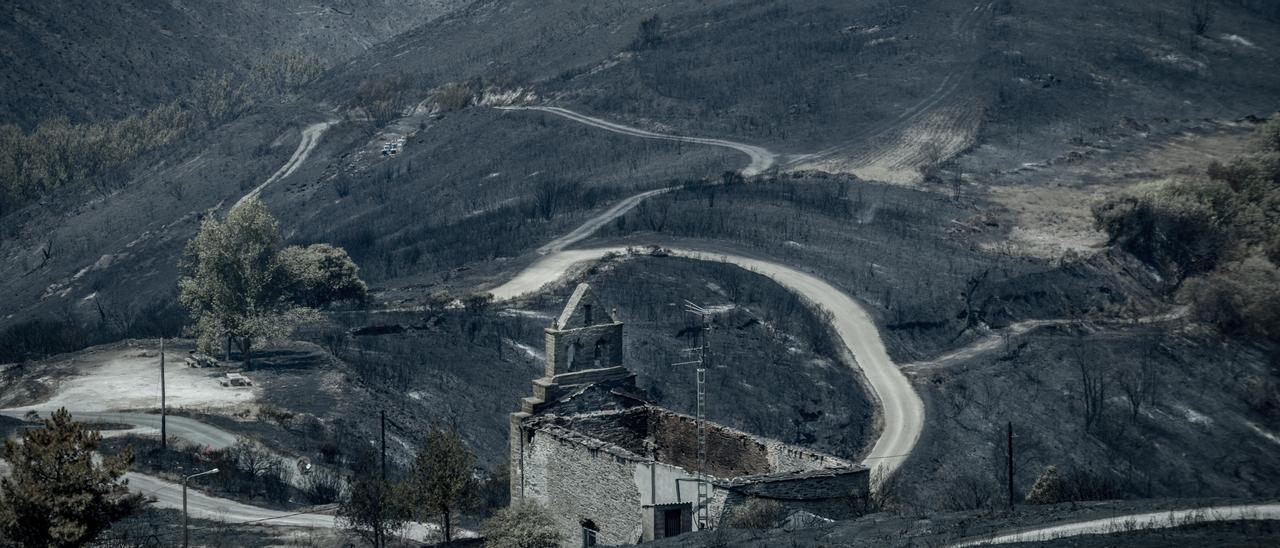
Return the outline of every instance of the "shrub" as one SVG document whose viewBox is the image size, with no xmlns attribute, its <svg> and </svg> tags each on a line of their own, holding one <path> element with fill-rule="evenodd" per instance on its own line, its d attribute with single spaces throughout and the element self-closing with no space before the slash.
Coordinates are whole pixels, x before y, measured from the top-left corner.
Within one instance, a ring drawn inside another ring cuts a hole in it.
<svg viewBox="0 0 1280 548">
<path fill-rule="evenodd" d="M 1065 481 L 1055 466 L 1049 465 L 1034 484 L 1026 497 L 1026 502 L 1030 504 L 1054 504 L 1065 500 Z"/>
<path fill-rule="evenodd" d="M 975 471 L 964 471 L 953 476 L 951 481 L 944 485 L 939 493 L 941 505 L 948 510 L 973 510 L 990 508 L 995 500 L 996 480 L 989 474 L 981 474 Z"/>
<path fill-rule="evenodd" d="M 494 514 L 491 518 L 485 521 L 482 527 L 482 533 L 486 541 L 485 546 L 492 548 L 551 548 L 559 545 L 562 537 L 554 526 L 552 519 L 548 512 L 536 502 L 526 499 L 518 501 Z"/>
<path fill-rule="evenodd" d="M 721 523 L 722 527 L 734 529 L 769 529 L 778 525 L 786 516 L 784 507 L 776 501 L 758 498 L 751 498 L 744 503 L 733 507 Z"/>
<path fill-rule="evenodd" d="M 335 472 L 324 469 L 314 469 L 305 478 L 303 482 L 305 495 L 311 504 L 326 504 L 338 501 L 341 495 L 342 483 L 340 476 Z"/>
<path fill-rule="evenodd" d="M 434 89 L 433 96 L 434 100 L 440 112 L 450 112 L 460 110 L 470 105 L 474 99 L 475 91 L 472 87 L 464 84 L 450 82 Z"/>
</svg>

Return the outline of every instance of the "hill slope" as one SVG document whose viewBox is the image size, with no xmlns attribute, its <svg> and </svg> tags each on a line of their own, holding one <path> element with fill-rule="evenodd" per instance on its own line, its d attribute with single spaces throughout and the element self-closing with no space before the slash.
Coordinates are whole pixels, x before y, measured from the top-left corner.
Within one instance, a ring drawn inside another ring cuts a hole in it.
<svg viewBox="0 0 1280 548">
<path fill-rule="evenodd" d="M 165 102 L 188 91 L 191 80 L 209 70 L 244 70 L 257 58 L 273 52 L 299 50 L 314 55 L 331 65 L 364 52 L 368 48 L 450 10 L 451 0 L 349 0 L 320 4 L 298 0 L 271 1 L 185 2 L 178 0 L 153 0 L 102 5 L 93 2 L 16 0 L 0 9 L 0 65 L 7 67 L 0 75 L 0 123 L 16 123 L 29 127 L 50 116 L 66 115 L 77 121 L 135 114 L 139 108 Z"/>
</svg>

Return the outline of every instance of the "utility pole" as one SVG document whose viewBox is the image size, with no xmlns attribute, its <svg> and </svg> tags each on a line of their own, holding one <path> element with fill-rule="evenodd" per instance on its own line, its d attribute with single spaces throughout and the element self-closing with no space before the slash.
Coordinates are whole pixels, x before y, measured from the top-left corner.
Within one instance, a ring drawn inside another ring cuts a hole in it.
<svg viewBox="0 0 1280 548">
<path fill-rule="evenodd" d="M 187 485 L 189 480 L 197 477 L 220 472 L 218 468 L 183 477 L 182 486 L 182 499 L 183 521 L 183 548 L 189 548 L 189 521 L 187 507 Z"/>
<path fill-rule="evenodd" d="M 1012 510 L 1014 506 L 1014 481 L 1013 446 L 1013 433 L 1012 424 L 1010 420 L 1007 424 L 1007 478 L 1008 500 L 1009 509 Z"/>
<path fill-rule="evenodd" d="M 382 481 L 386 482 L 386 421 L 385 410 L 380 411 L 381 421 L 381 473 Z"/>
<path fill-rule="evenodd" d="M 164 337 L 160 337 L 160 363 L 161 397 L 161 428 L 162 456 L 167 449 L 166 409 L 166 393 L 165 368 Z"/>
</svg>

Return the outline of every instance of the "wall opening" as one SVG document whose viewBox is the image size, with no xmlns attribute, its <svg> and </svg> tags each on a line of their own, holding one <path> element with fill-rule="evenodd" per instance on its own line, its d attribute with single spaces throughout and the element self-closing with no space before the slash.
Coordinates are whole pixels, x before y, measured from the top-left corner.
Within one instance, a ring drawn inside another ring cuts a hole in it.
<svg viewBox="0 0 1280 548">
<path fill-rule="evenodd" d="M 587 547 L 596 546 L 599 529 L 593 520 L 587 519 L 581 522 L 582 532 L 582 546 Z"/>
</svg>

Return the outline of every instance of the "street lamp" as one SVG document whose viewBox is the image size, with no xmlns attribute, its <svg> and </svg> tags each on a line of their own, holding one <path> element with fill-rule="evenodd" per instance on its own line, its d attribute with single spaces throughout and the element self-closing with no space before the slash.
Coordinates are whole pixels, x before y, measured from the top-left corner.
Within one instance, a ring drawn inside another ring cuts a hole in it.
<svg viewBox="0 0 1280 548">
<path fill-rule="evenodd" d="M 182 497 L 183 519 L 183 547 L 187 548 L 189 544 L 188 514 L 187 509 L 187 484 L 190 479 L 219 472 L 219 469 L 215 468 L 207 471 L 194 474 L 188 476 L 184 476 L 182 484 Z"/>
</svg>

